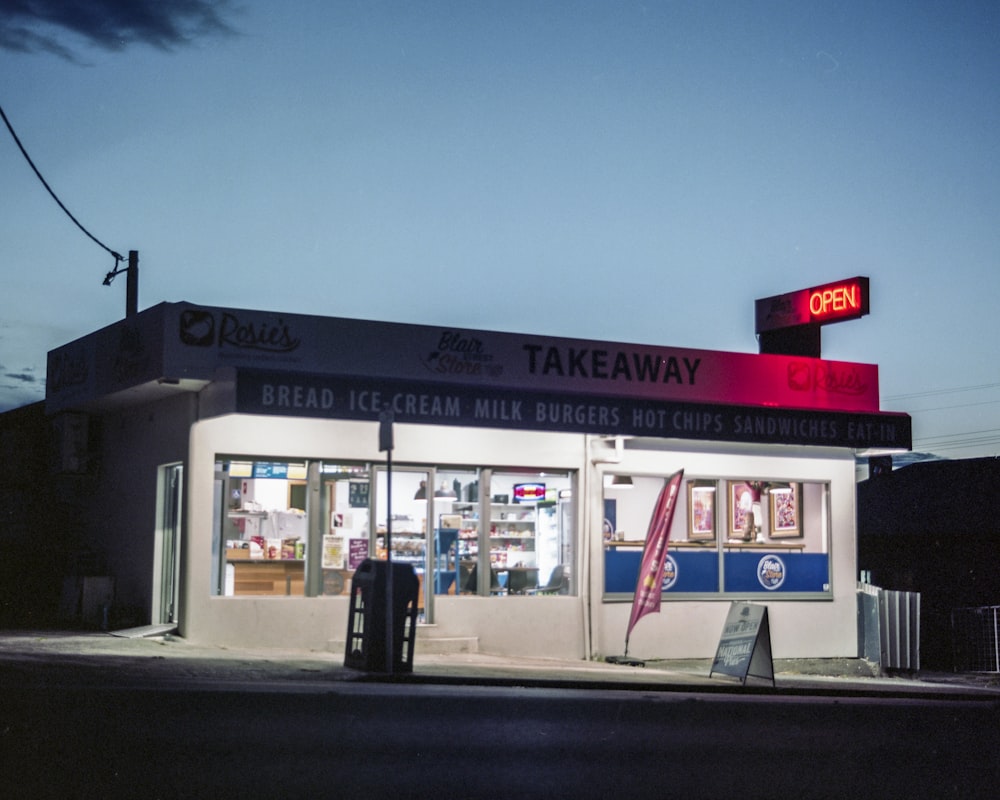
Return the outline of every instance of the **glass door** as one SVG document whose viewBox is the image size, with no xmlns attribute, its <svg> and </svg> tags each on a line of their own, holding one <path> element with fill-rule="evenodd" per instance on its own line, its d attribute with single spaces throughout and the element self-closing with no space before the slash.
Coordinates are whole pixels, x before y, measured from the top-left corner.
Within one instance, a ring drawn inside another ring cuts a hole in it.
<svg viewBox="0 0 1000 800">
<path fill-rule="evenodd" d="M 158 587 L 154 600 L 152 615 L 152 624 L 172 624 L 178 620 L 178 606 L 180 563 L 180 533 L 182 513 L 182 495 L 183 467 L 179 464 L 160 467 L 158 482 L 158 511 L 159 523 L 156 533 L 158 543 L 155 557 L 157 561 L 156 572 Z"/>
<path fill-rule="evenodd" d="M 321 465 L 321 506 L 319 529 L 320 541 L 310 542 L 309 552 L 321 554 L 309 560 L 309 566 L 319 588 L 318 593 L 326 596 L 350 594 L 350 584 L 356 569 L 371 553 L 370 505 L 371 501 L 371 473 L 369 465 L 325 462 Z"/>
<path fill-rule="evenodd" d="M 391 540 L 392 562 L 412 565 L 420 583 L 420 592 L 417 612 L 430 622 L 433 612 L 431 607 L 430 582 L 426 580 L 432 542 L 430 521 L 433 513 L 433 473 L 425 469 L 393 466 L 391 474 L 385 466 L 375 468 L 375 488 L 373 528 L 375 532 L 375 554 L 378 559 L 387 559 L 387 542 Z"/>
</svg>

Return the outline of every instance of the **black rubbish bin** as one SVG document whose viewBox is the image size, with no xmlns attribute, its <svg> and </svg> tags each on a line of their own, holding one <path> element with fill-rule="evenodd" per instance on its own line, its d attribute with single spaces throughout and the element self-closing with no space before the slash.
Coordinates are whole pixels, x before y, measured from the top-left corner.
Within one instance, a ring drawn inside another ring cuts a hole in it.
<svg viewBox="0 0 1000 800">
<path fill-rule="evenodd" d="M 357 567 L 352 582 L 344 665 L 354 669 L 379 672 L 387 672 L 386 645 L 386 581 L 389 574 L 389 561 L 366 559 Z M 412 672 L 412 660 L 415 641 L 419 582 L 412 565 L 392 563 L 393 619 L 393 645 L 392 672 Z"/>
</svg>

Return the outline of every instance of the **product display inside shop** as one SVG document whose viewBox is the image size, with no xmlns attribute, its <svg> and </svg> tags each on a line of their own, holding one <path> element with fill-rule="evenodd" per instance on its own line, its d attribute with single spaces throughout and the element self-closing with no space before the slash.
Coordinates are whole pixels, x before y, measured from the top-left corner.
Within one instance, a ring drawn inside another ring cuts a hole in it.
<svg viewBox="0 0 1000 800">
<path fill-rule="evenodd" d="M 505 596 L 509 594 L 535 595 L 561 565 L 566 576 L 560 586 L 560 593 L 569 592 L 568 563 L 573 551 L 570 502 L 572 481 L 570 474 L 514 473 L 488 469 L 457 470 L 438 467 L 433 473 L 405 473 L 394 475 L 392 526 L 393 557 L 412 562 L 422 581 L 425 570 L 431 569 L 434 594 Z M 386 525 L 379 523 L 376 539 L 380 557 L 384 557 Z M 379 481 L 376 489 L 379 498 L 388 496 Z M 397 497 L 406 511 L 395 514 Z M 380 500 L 376 502 L 380 520 L 384 518 Z M 397 481 L 407 488 L 394 489 Z"/>
<path fill-rule="evenodd" d="M 228 471 L 230 479 L 225 524 L 225 558 L 222 571 L 222 595 L 303 595 L 305 581 L 304 570 L 306 545 L 305 464 L 233 462 Z"/>
<path fill-rule="evenodd" d="M 217 478 L 228 505 L 217 540 L 226 543 L 218 558 L 216 594 L 228 596 L 255 595 L 290 596 L 348 595 L 353 573 L 366 558 L 387 559 L 390 543 L 393 562 L 412 564 L 420 583 L 420 609 L 424 606 L 425 578 L 433 594 L 460 596 L 570 594 L 575 532 L 572 523 L 572 474 L 525 470 L 514 472 L 491 469 L 399 466 L 390 473 L 384 465 L 323 462 L 310 469 L 308 462 L 288 463 L 266 458 L 242 456 L 218 461 Z M 307 508 L 311 498 L 319 498 L 319 511 Z"/>
</svg>

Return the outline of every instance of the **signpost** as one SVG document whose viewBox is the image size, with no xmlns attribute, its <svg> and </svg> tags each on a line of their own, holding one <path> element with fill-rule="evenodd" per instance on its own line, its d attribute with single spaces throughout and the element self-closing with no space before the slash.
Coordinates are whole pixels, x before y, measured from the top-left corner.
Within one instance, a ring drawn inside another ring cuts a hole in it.
<svg viewBox="0 0 1000 800">
<path fill-rule="evenodd" d="M 733 602 L 728 613 L 710 673 L 719 673 L 738 678 L 744 686 L 748 677 L 769 680 L 774 686 L 774 676 L 767 607 L 747 603 Z"/>
<path fill-rule="evenodd" d="M 859 276 L 822 285 L 757 300 L 755 304 L 755 331 L 759 339 L 760 352 L 764 353 L 820 357 L 820 329 L 822 325 L 858 318 L 869 313 L 869 278 Z"/>
<path fill-rule="evenodd" d="M 385 594 L 386 608 L 386 641 L 385 645 L 386 663 L 386 674 L 392 674 L 394 661 L 393 637 L 394 631 L 394 598 L 393 594 L 394 574 L 392 560 L 391 526 L 392 522 L 391 504 L 392 492 L 392 462 L 394 413 L 390 408 L 386 408 L 379 414 L 379 450 L 387 453 L 387 509 L 386 532 L 386 558 L 387 562 Z"/>
</svg>

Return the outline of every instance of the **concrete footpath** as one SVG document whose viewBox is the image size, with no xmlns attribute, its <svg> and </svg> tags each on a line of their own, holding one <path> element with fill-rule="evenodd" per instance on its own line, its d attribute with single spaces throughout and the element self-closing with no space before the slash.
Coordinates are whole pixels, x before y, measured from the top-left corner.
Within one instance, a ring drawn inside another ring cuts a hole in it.
<svg viewBox="0 0 1000 800">
<path fill-rule="evenodd" d="M 391 675 L 345 668 L 343 654 L 321 651 L 230 648 L 188 641 L 171 633 L 123 636 L 100 632 L 54 631 L 0 631 L 0 683 L 7 686 L 60 684 L 71 680 L 76 684 L 182 684 L 188 688 L 200 682 L 215 689 L 229 685 L 243 692 L 257 684 L 264 688 L 343 681 L 383 681 L 455 685 L 525 686 L 647 690 L 805 692 L 810 693 L 969 696 L 1000 701 L 1000 675 L 993 673 L 919 673 L 900 676 L 882 676 L 872 664 L 858 659 L 775 660 L 775 684 L 752 678 L 745 686 L 726 676 L 710 675 L 711 660 L 647 661 L 644 668 L 599 662 L 507 657 L 480 653 L 414 654 L 413 672 Z"/>
</svg>

